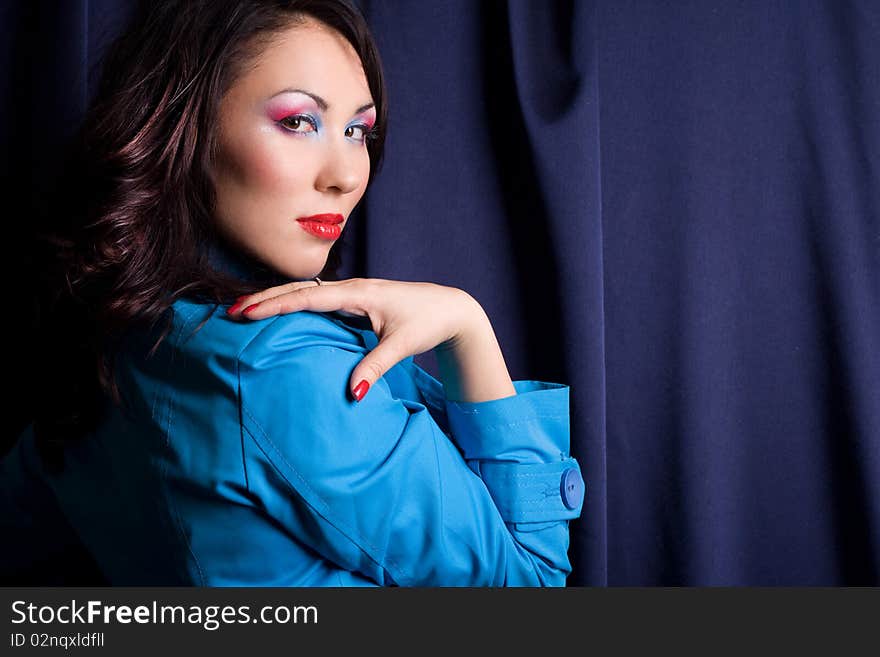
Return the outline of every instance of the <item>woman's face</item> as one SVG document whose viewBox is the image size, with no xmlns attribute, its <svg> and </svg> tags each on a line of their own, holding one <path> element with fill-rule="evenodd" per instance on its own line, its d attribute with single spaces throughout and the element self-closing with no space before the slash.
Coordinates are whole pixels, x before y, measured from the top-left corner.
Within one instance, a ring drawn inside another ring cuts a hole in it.
<svg viewBox="0 0 880 657">
<path fill-rule="evenodd" d="M 370 169 L 365 137 L 374 124 L 376 114 L 366 77 L 357 54 L 344 37 L 319 22 L 309 19 L 282 32 L 259 56 L 254 67 L 248 67 L 223 98 L 220 105 L 217 159 L 212 174 L 217 200 L 215 217 L 221 231 L 230 241 L 282 275 L 301 280 L 312 278 L 322 271 L 331 248 L 365 190 Z M 316 217 L 315 221 L 301 221 L 308 217 Z"/>
</svg>

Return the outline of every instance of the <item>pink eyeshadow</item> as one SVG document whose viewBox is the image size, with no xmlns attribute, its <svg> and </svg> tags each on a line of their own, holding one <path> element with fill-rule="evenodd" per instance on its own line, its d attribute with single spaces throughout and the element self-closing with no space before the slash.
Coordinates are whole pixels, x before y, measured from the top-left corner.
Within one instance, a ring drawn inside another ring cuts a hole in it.
<svg viewBox="0 0 880 657">
<path fill-rule="evenodd" d="M 267 112 L 272 121 L 279 121 L 289 116 L 305 113 L 316 113 L 316 107 L 311 103 L 285 103 L 279 102 L 268 105 Z"/>
<path fill-rule="evenodd" d="M 373 127 L 376 121 L 376 116 L 375 109 L 372 109 L 365 112 L 357 117 L 355 118 L 362 121 L 369 129 Z"/>
</svg>

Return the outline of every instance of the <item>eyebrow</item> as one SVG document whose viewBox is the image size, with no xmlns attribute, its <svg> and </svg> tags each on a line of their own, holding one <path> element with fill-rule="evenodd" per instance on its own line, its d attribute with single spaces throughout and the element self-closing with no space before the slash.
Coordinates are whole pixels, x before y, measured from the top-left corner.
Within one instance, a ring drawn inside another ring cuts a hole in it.
<svg viewBox="0 0 880 657">
<path fill-rule="evenodd" d="M 286 88 L 274 94 L 273 98 L 284 93 L 298 93 L 306 95 L 313 99 L 322 111 L 326 111 L 330 105 L 322 98 L 318 95 L 302 89 Z M 372 108 L 375 104 L 374 102 L 370 102 L 356 109 L 354 114 L 358 114 Z"/>
</svg>

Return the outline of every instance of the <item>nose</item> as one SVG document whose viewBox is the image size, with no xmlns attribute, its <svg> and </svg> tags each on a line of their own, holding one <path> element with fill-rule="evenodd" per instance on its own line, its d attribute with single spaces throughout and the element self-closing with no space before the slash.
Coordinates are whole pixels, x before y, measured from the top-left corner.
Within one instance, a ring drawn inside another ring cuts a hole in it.
<svg viewBox="0 0 880 657">
<path fill-rule="evenodd" d="M 361 182 L 362 166 L 360 159 L 364 156 L 352 148 L 350 144 L 329 144 L 326 150 L 324 160 L 316 178 L 315 186 L 318 191 L 325 192 L 348 193 L 356 190 Z"/>
</svg>

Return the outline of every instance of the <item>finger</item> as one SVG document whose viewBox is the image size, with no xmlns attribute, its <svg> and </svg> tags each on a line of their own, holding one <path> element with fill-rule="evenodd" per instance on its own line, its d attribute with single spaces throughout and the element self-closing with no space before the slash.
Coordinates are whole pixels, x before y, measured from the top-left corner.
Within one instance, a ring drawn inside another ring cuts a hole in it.
<svg viewBox="0 0 880 657">
<path fill-rule="evenodd" d="M 308 287 L 314 287 L 318 284 L 312 280 L 307 281 L 295 281 L 279 286 L 268 288 L 259 292 L 248 295 L 244 295 L 236 299 L 235 303 L 227 309 L 227 315 L 239 317 L 243 310 L 270 298 L 287 293 Z M 322 281 L 322 285 L 329 283 Z"/>
<path fill-rule="evenodd" d="M 342 285 L 339 281 L 332 284 L 322 282 L 321 286 L 315 285 L 300 288 L 265 300 L 243 308 L 242 315 L 248 319 L 257 320 L 280 314 L 285 314 L 305 310 L 317 312 L 328 312 L 338 310 L 357 310 L 360 306 L 360 292 L 356 286 Z"/>
<path fill-rule="evenodd" d="M 390 369 L 408 355 L 402 351 L 397 341 L 389 336 L 380 341 L 358 364 L 352 372 L 349 384 L 352 395 L 356 401 L 360 402 L 372 385 Z"/>
</svg>

